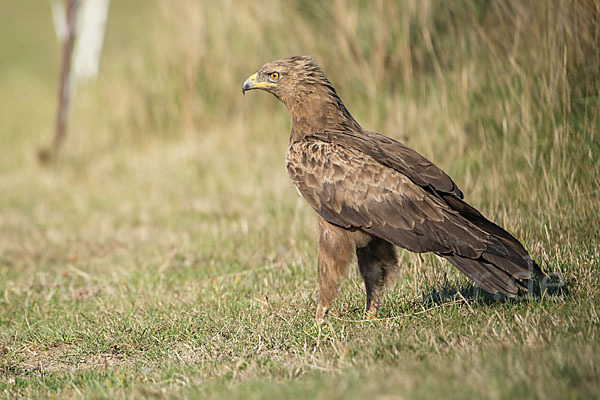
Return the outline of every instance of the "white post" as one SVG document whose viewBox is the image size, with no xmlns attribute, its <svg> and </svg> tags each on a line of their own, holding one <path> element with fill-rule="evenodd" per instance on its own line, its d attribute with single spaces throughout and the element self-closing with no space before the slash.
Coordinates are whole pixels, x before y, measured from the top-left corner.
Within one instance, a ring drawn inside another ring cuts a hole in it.
<svg viewBox="0 0 600 400">
<path fill-rule="evenodd" d="M 67 35 L 63 43 L 62 58 L 61 62 L 57 117 L 55 130 L 55 134 L 53 148 L 53 154 L 57 153 L 64 139 L 69 103 L 69 95 L 71 83 L 71 76 L 70 72 L 71 66 L 71 57 L 75 36 L 75 30 L 78 0 L 66 0 L 65 6 L 67 27 Z"/>
<path fill-rule="evenodd" d="M 52 12 L 55 29 L 58 41 L 62 44 L 62 55 L 59 79 L 58 107 L 53 148 L 49 151 L 44 151 L 39 154 L 42 161 L 48 161 L 51 155 L 56 155 L 65 138 L 70 98 L 74 92 L 75 86 L 80 79 L 97 77 L 100 57 L 108 14 L 109 0 L 65 0 L 62 6 L 59 0 L 52 0 Z"/>
</svg>

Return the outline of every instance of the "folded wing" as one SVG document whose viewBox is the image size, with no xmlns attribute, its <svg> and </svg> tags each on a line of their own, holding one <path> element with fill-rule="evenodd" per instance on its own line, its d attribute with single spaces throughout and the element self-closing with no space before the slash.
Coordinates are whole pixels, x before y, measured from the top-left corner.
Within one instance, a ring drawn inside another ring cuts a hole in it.
<svg viewBox="0 0 600 400">
<path fill-rule="evenodd" d="M 414 252 L 434 252 L 444 257 L 483 288 L 493 293 L 501 292 L 513 296 L 522 285 L 519 280 L 529 278 L 531 259 L 518 241 L 501 228 L 490 222 L 461 200 L 462 194 L 451 179 L 434 165 L 413 151 L 395 141 L 376 145 L 374 150 L 364 151 L 373 147 L 373 143 L 366 143 L 364 149 L 334 140 L 325 141 L 314 139 L 292 143 L 285 158 L 289 175 L 301 194 L 317 212 L 330 223 L 347 228 L 357 228 Z M 408 154 L 409 162 L 403 159 L 401 154 Z M 393 154 L 386 150 L 386 146 L 393 147 Z M 368 153 L 378 153 L 380 160 Z M 457 203 L 454 208 L 450 201 Z M 444 196 L 453 198 L 447 201 Z"/>
</svg>

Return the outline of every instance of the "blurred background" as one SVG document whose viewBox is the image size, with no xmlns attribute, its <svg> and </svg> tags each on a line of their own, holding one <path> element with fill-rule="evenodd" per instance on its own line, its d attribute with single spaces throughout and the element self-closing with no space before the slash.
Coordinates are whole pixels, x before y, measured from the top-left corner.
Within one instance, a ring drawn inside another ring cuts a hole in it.
<svg viewBox="0 0 600 400">
<path fill-rule="evenodd" d="M 112 153 L 116 147 L 138 152 L 147 143 L 180 141 L 187 137 L 205 138 L 222 131 L 236 144 L 244 132 L 262 147 L 275 139 L 284 144 L 288 126 L 285 109 L 268 96 L 253 95 L 246 98 L 239 95 L 241 82 L 264 63 L 281 56 L 312 54 L 334 83 L 349 108 L 365 127 L 399 138 L 458 173 L 475 173 L 486 164 L 486 154 L 496 160 L 500 152 L 504 162 L 532 168 L 549 168 L 563 176 L 586 176 L 582 162 L 598 160 L 597 127 L 599 59 L 598 42 L 598 1 L 552 1 L 534 4 L 518 1 L 463 0 L 448 4 L 436 1 L 362 1 L 340 0 L 318 4 L 302 1 L 263 2 L 133 1 L 111 3 L 98 80 L 79 85 L 69 117 L 69 134 L 62 157 L 83 162 Z M 3 169 L 11 170 L 33 162 L 31 154 L 51 141 L 56 108 L 60 47 L 55 37 L 49 4 L 31 1 L 5 2 L 0 10 L 2 17 L 0 52 L 2 145 L 11 155 L 0 160 Z"/>
<path fill-rule="evenodd" d="M 57 154 L 50 154 L 57 115 L 61 48 L 55 33 L 50 2 L 36 0 L 0 1 L 0 390 L 16 386 L 24 397 L 102 391 L 107 399 L 135 388 L 139 397 L 165 393 L 165 385 L 178 388 L 210 378 L 226 389 L 233 380 L 292 379 L 315 371 L 348 372 L 346 392 L 360 396 L 352 366 L 372 368 L 382 386 L 405 382 L 417 394 L 464 397 L 503 397 L 508 383 L 517 397 L 574 396 L 570 388 L 587 387 L 597 392 L 597 350 L 600 214 L 600 6 L 599 0 L 415 0 L 251 1 L 143 0 L 111 1 L 97 78 L 80 80 L 71 95 L 66 135 Z M 353 271 L 332 313 L 334 328 L 318 338 L 312 329 L 316 295 L 316 215 L 294 190 L 283 165 L 290 125 L 287 109 L 272 96 L 257 91 L 241 96 L 241 83 L 262 65 L 278 57 L 312 54 L 333 83 L 346 106 L 364 128 L 396 138 L 432 160 L 455 180 L 469 202 L 520 239 L 546 271 L 559 271 L 573 284 L 568 300 L 466 305 L 423 311 L 422 293 L 466 286 L 466 278 L 434 256 L 402 252 L 398 284 L 386 292 L 380 315 L 391 319 L 375 324 L 353 323 L 362 319 L 363 293 L 360 278 Z M 380 372 L 380 361 L 391 365 L 398 380 Z M 332 393 L 339 396 L 339 384 L 325 376 Z M 397 312 L 419 317 L 394 319 Z"/>
</svg>

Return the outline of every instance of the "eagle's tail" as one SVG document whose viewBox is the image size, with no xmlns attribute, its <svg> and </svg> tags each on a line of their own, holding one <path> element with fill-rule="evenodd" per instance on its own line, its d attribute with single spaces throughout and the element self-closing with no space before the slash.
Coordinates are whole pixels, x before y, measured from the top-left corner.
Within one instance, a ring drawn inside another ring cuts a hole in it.
<svg viewBox="0 0 600 400">
<path fill-rule="evenodd" d="M 464 257 L 454 254 L 449 254 L 442 255 L 483 289 L 491 293 L 502 293 L 508 296 L 515 296 L 519 290 L 527 291 L 531 289 L 536 278 L 540 278 L 544 276 L 538 264 L 533 260 L 520 242 L 505 230 L 487 219 L 475 209 L 457 197 L 449 195 L 443 198 L 448 205 L 471 223 L 489 234 L 494 242 L 488 248 L 479 258 L 475 259 Z"/>
</svg>

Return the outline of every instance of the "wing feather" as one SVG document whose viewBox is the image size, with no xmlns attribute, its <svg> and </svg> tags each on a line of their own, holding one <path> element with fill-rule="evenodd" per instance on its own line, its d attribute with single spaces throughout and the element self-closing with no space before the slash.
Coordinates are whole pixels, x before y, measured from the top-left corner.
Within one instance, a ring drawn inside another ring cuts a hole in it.
<svg viewBox="0 0 600 400">
<path fill-rule="evenodd" d="M 367 154 L 335 144 L 318 141 L 293 143 L 288 150 L 286 161 L 288 171 L 292 180 L 302 195 L 317 212 L 330 223 L 347 228 L 360 228 L 408 250 L 419 252 L 455 253 L 467 257 L 480 257 L 491 242 L 486 233 L 467 222 L 441 200 L 430 194 L 403 174 L 378 162 Z"/>
<path fill-rule="evenodd" d="M 362 131 L 359 135 L 352 132 L 322 132 L 312 133 L 306 137 L 334 144 L 338 144 L 344 147 L 358 149 L 363 153 L 369 155 L 378 162 L 403 174 L 419 186 L 432 188 L 437 192 L 454 195 L 462 200 L 463 194 L 458 187 L 446 173 L 420 154 L 396 140 L 374 132 Z"/>
</svg>

